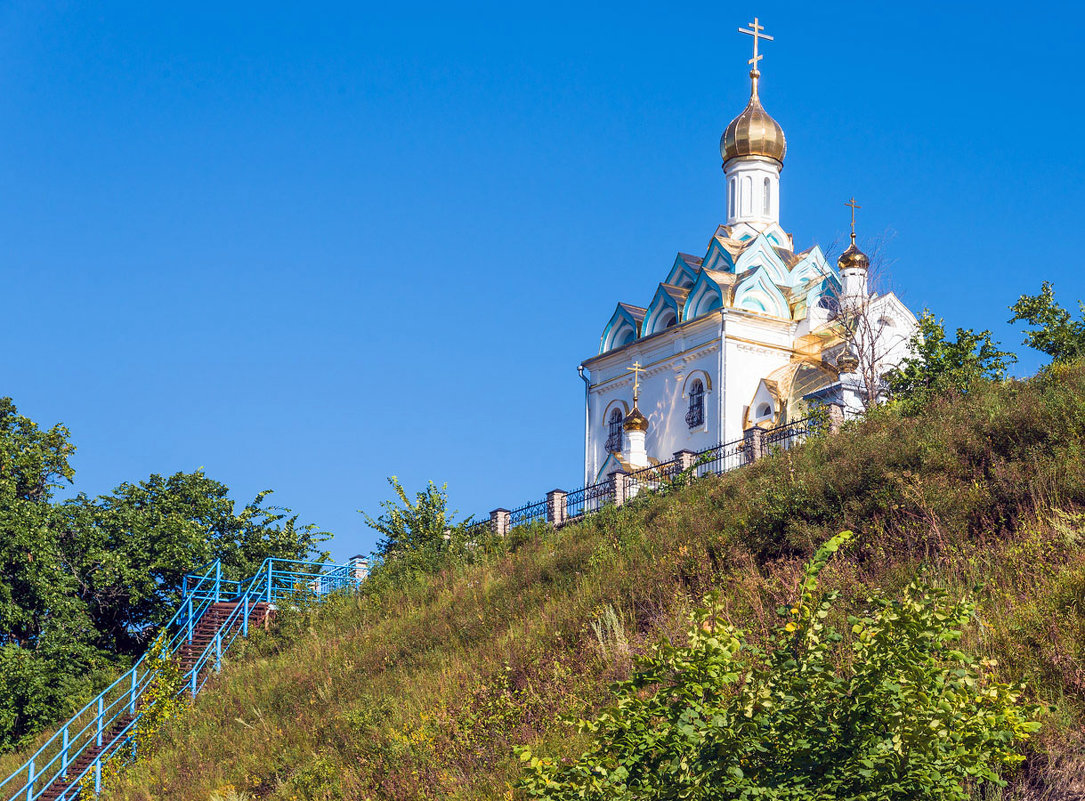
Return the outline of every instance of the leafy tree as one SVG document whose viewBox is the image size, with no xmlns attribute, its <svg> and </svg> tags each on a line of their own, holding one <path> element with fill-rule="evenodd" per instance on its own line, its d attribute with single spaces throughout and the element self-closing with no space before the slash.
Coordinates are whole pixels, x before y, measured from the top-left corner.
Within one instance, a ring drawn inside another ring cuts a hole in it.
<svg viewBox="0 0 1085 801">
<path fill-rule="evenodd" d="M 1002 351 L 993 339 L 989 330 L 979 331 L 957 328 L 955 341 L 947 337 L 943 320 L 935 317 L 929 310 L 925 310 L 919 319 L 919 325 L 910 343 L 914 356 L 907 358 L 900 366 L 885 375 L 891 393 L 904 407 L 906 411 L 914 413 L 933 397 L 947 393 L 965 394 L 978 380 L 1004 380 L 1008 367 L 1017 360 L 1012 353 Z"/>
<path fill-rule="evenodd" d="M 150 633 L 169 619 L 180 600 L 184 574 L 209 561 L 221 559 L 225 577 L 239 579 L 253 574 L 266 557 L 301 559 L 321 555 L 316 546 L 328 536 L 311 525 L 301 526 L 289 510 L 265 505 L 269 492 L 262 492 L 238 513 L 225 485 L 197 471 L 169 476 L 153 475 L 143 482 L 122 484 L 111 493 L 93 500 L 82 494 L 60 508 L 66 523 L 59 540 L 68 565 L 78 580 L 78 596 L 88 605 L 103 646 L 120 653 L 141 653 Z"/>
<path fill-rule="evenodd" d="M 839 668 L 833 657 L 843 638 L 826 621 L 837 595 L 818 596 L 817 577 L 831 556 L 852 536 L 846 531 L 821 547 L 807 567 L 798 602 L 780 612 L 784 619 L 768 652 L 745 643 L 742 632 L 724 623 L 722 606 L 712 604 L 694 613 L 686 647 L 663 643 L 640 661 L 633 679 L 616 684 L 616 703 L 592 721 L 579 721 L 580 730 L 592 737 L 589 749 L 573 764 L 560 764 L 519 749 L 526 770 L 520 785 L 530 797 L 560 801 L 668 799 L 786 799 L 790 801 L 914 801 L 967 801 L 970 787 L 985 782 L 1001 784 L 1000 771 L 1023 760 L 1016 749 L 1037 727 L 1038 706 L 1021 702 L 1020 690 L 992 681 L 985 666 L 956 649 L 961 630 L 974 614 L 972 604 L 950 602 L 944 592 L 912 583 L 901 600 L 871 599 L 865 615 L 851 618 L 850 660 Z"/>
<path fill-rule="evenodd" d="M 177 607 L 183 574 L 212 559 L 222 559 L 227 577 L 240 578 L 252 574 L 265 557 L 304 558 L 318 555 L 317 544 L 327 536 L 312 526 L 301 526 L 289 511 L 266 504 L 267 491 L 237 512 L 227 487 L 197 471 L 122 485 L 109 494 L 93 500 L 82 494 L 64 503 L 55 501 L 55 489 L 71 482 L 74 474 L 69 461 L 74 449 L 63 425 L 44 430 L 18 412 L 10 398 L 0 398 L 0 750 L 18 744 L 41 728 L 74 710 L 110 672 L 125 665 L 131 655 L 141 652 L 152 635 Z"/>
<path fill-rule="evenodd" d="M 397 498 L 380 502 L 384 512 L 375 519 L 361 511 L 367 525 L 380 533 L 382 538 L 377 545 L 376 553 L 384 559 L 440 544 L 446 530 L 462 525 L 454 523 L 454 517 L 458 512 L 448 510 L 447 484 L 438 487 L 431 480 L 424 489 L 417 492 L 413 503 L 395 475 L 387 479 L 395 491 Z"/>
<path fill-rule="evenodd" d="M 1040 294 L 1034 296 L 1022 295 L 1010 309 L 1015 314 L 1008 322 L 1024 322 L 1035 330 L 1026 332 L 1024 344 L 1050 356 L 1057 363 L 1069 362 L 1085 357 L 1085 304 L 1080 301 L 1081 319 L 1073 320 L 1070 313 L 1055 302 L 1052 284 L 1043 281 Z"/>
<path fill-rule="evenodd" d="M 63 425 L 44 430 L 18 412 L 10 398 L 0 398 L 0 749 L 35 732 L 42 720 L 51 720 L 67 712 L 88 688 L 88 678 L 104 667 L 107 658 L 94 646 L 94 629 L 84 604 L 77 598 L 77 584 L 67 568 L 56 540 L 56 513 L 51 501 L 55 490 L 72 479 L 73 472 L 68 459 L 75 450 Z"/>
</svg>

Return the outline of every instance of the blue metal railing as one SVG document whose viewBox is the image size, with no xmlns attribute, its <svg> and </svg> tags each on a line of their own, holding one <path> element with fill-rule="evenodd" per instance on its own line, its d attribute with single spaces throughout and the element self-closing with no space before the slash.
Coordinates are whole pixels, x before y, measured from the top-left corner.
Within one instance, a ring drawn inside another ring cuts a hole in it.
<svg viewBox="0 0 1085 801">
<path fill-rule="evenodd" d="M 251 615 L 259 603 L 272 610 L 277 602 L 297 599 L 299 595 L 319 600 L 333 593 L 354 590 L 367 575 L 367 562 L 357 557 L 346 564 L 330 564 L 298 560 L 266 559 L 254 576 L 239 581 L 224 578 L 219 560 L 201 567 L 184 577 L 181 601 L 176 612 L 159 634 L 165 638 L 163 654 L 176 657 L 193 639 L 201 618 L 217 603 L 227 602 L 232 605 L 185 675 L 185 692 L 194 698 L 214 672 L 220 671 L 223 657 L 240 636 L 248 636 Z M 102 765 L 124 749 L 135 749 L 133 735 L 141 713 L 139 704 L 155 679 L 155 671 L 144 654 L 133 666 L 77 712 L 15 772 L 0 782 L 0 798 L 4 801 L 35 801 L 60 781 L 66 787 L 57 797 L 58 801 L 70 801 L 78 796 L 81 784 L 92 782 L 95 792 L 100 792 Z"/>
</svg>

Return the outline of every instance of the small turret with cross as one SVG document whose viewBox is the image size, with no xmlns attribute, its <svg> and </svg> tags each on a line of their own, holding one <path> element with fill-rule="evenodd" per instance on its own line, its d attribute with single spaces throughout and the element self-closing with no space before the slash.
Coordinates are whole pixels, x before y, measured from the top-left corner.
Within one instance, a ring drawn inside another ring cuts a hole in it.
<svg viewBox="0 0 1085 801">
<path fill-rule="evenodd" d="M 838 259 L 838 267 L 843 285 L 842 293 L 845 298 L 865 297 L 868 291 L 868 279 L 869 259 L 858 247 L 856 243 L 855 222 L 855 210 L 862 208 L 853 197 L 845 205 L 851 209 L 851 222 L 850 245 Z"/>
</svg>

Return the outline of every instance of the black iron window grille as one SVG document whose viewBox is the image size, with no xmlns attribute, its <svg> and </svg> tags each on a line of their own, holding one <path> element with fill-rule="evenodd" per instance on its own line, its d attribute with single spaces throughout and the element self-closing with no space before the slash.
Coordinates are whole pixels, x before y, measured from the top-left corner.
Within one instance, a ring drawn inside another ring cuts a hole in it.
<svg viewBox="0 0 1085 801">
<path fill-rule="evenodd" d="M 623 415 L 620 409 L 613 409 L 608 425 L 608 437 L 606 441 L 605 448 L 608 452 L 615 453 L 619 453 L 622 449 Z"/>
<path fill-rule="evenodd" d="M 688 427 L 692 429 L 704 425 L 704 397 L 705 393 L 703 383 L 699 380 L 695 380 L 689 392 L 689 409 L 685 417 Z"/>
</svg>

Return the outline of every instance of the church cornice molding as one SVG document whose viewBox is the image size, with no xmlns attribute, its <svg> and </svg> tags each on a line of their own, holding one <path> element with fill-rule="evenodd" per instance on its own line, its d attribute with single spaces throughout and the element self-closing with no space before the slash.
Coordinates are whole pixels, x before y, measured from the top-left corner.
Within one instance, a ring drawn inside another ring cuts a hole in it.
<svg viewBox="0 0 1085 801">
<path fill-rule="evenodd" d="M 708 354 L 718 351 L 720 343 L 717 339 L 709 343 L 703 343 L 699 345 L 657 360 L 644 365 L 643 375 L 650 376 L 657 375 L 669 368 L 675 368 L 675 361 L 681 361 L 683 366 L 687 365 L 695 359 Z M 628 374 L 621 374 L 590 385 L 593 391 L 609 391 L 626 386 L 632 386 L 633 381 Z"/>
</svg>

